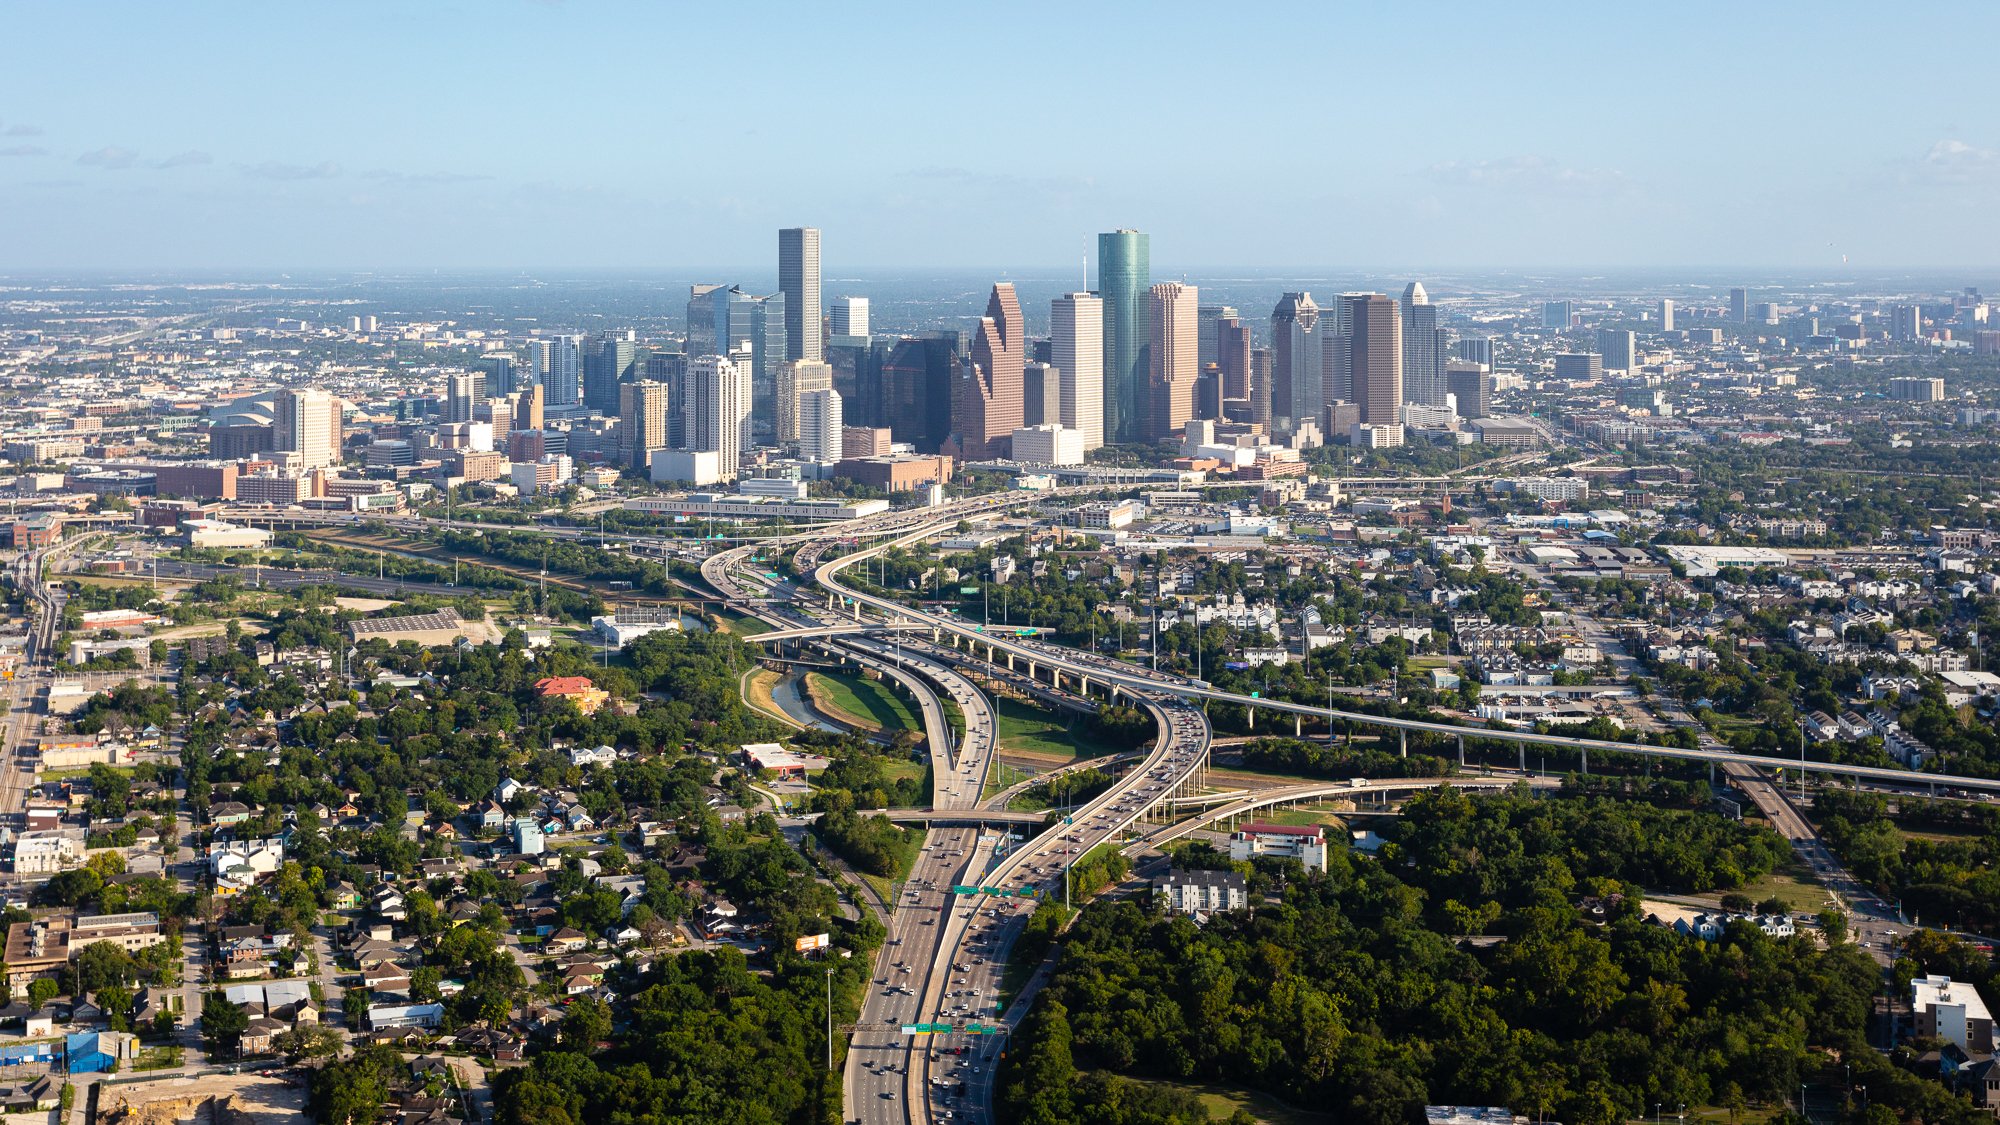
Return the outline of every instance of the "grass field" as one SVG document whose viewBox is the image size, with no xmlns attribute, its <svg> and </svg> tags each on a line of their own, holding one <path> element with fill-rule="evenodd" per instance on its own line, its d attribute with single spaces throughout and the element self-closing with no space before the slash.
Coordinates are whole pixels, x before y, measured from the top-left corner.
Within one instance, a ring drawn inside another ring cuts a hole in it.
<svg viewBox="0 0 2000 1125">
<path fill-rule="evenodd" d="M 864 730 L 895 731 L 905 729 L 922 732 L 922 722 L 911 711 L 907 704 L 881 683 L 853 675 L 812 672 L 806 678 L 807 689 L 815 705 L 835 719 Z"/>
<path fill-rule="evenodd" d="M 751 636 L 771 631 L 773 627 L 767 623 L 754 618 L 726 611 L 716 610 L 713 615 L 721 624 L 723 630 L 738 636 Z"/>
<path fill-rule="evenodd" d="M 989 797 L 1013 785 L 1035 776 L 1032 772 L 995 759 L 991 764 L 982 793 L 982 799 Z"/>
<path fill-rule="evenodd" d="M 1333 809 L 1315 809 L 1310 807 L 1294 809 L 1264 809 L 1255 813 L 1255 819 L 1264 823 L 1291 826 L 1336 825 L 1343 823 L 1341 815 Z"/>
<path fill-rule="evenodd" d="M 1827 906 L 1828 892 L 1822 887 L 1786 872 L 1776 872 L 1765 876 L 1740 890 L 1755 902 L 1775 896 L 1784 902 L 1791 912 L 1816 913 Z"/>
<path fill-rule="evenodd" d="M 1000 749 L 1072 758 L 1101 756 L 1132 748 L 1114 746 L 1101 742 L 1084 730 L 1085 718 L 1064 716 L 1034 705 L 998 697 L 995 701 Z"/>
<path fill-rule="evenodd" d="M 1240 1109 L 1266 1125 L 1325 1125 L 1336 1120 L 1333 1115 L 1316 1113 L 1288 1106 L 1269 1095 L 1259 1092 L 1216 1084 L 1191 1084 L 1152 1079 L 1130 1079 L 1153 1086 L 1182 1090 L 1194 1094 L 1214 1120 L 1225 1120 Z"/>
</svg>

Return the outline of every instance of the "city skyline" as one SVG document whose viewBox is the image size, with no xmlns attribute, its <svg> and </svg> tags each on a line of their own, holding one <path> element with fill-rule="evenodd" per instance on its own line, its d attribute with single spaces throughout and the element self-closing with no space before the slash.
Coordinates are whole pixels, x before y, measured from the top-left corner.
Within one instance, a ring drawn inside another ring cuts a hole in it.
<svg viewBox="0 0 2000 1125">
<path fill-rule="evenodd" d="M 1113 12 L 1028 5 L 1021 19 L 991 28 L 970 14 L 903 6 L 865 21 L 801 7 L 785 40 L 758 40 L 772 83 L 741 83 L 736 59 L 690 50 L 678 88 L 730 89 L 740 112 L 702 115 L 618 68 L 568 67 L 560 85 L 512 81 L 493 59 L 587 57 L 604 41 L 718 41 L 746 30 L 745 16 L 712 10 L 672 13 L 580 3 L 529 6 L 476 22 L 442 9 L 344 8 L 338 16 L 278 11 L 247 20 L 122 4 L 87 28 L 98 78 L 80 85 L 54 52 L 23 52 L 0 86 L 0 269 L 608 268 L 750 260 L 774 228 L 804 220 L 841 233 L 837 268 L 904 268 L 1012 260 L 1022 269 L 1083 263 L 1095 232 L 1126 226 L 1154 233 L 1179 263 L 1265 268 L 1341 263 L 1370 268 L 1588 268 L 1623 264 L 1790 269 L 1964 268 L 2000 258 L 2000 235 L 1955 219 L 1990 195 L 2000 172 L 2000 129 L 1950 107 L 1980 103 L 1978 46 L 2000 29 L 1995 9 L 1948 5 L 1952 35 L 1935 35 L 1936 20 L 1885 21 L 1857 5 L 1750 11 L 1696 4 L 1654 21 L 1582 5 L 1547 6 L 1532 21 L 1503 10 L 1297 9 L 1278 38 L 1257 21 L 1217 21 L 1198 6 L 1169 4 L 1137 24 Z M 1216 95 L 1132 120 L 1116 132 L 1091 127 L 1059 84 L 1020 84 L 997 121 L 979 92 L 951 80 L 961 67 L 1014 58 L 1132 88 L 1198 59 Z M 1395 92 L 1397 115 L 1341 114 L 1339 135 L 1300 144 L 1284 112 L 1311 75 L 1310 117 Z M 28 7 L 8 13 L 17 42 L 69 42 L 84 34 L 73 9 Z M 1675 82 L 1582 83 L 1574 61 L 1613 54 L 1641 72 L 1673 73 Z M 833 88 L 854 127 L 835 130 L 794 108 L 809 91 Z M 555 135 L 586 160 L 545 161 L 526 138 Z M 915 36 L 963 46 L 935 61 L 894 47 Z M 852 144 L 857 129 L 923 139 L 888 149 Z M 1854 83 L 1828 57 L 1856 59 L 1873 77 Z M 700 151 L 730 154 L 689 177 L 687 157 Z M 1366 209 L 1380 220 L 1359 229 L 1332 216 Z M 1043 34 L 1059 15 L 1069 33 Z"/>
</svg>

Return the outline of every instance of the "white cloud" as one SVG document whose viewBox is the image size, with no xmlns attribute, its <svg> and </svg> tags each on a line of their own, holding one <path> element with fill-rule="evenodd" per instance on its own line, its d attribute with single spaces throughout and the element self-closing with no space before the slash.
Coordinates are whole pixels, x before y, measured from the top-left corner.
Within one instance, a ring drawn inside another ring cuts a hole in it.
<svg viewBox="0 0 2000 1125">
<path fill-rule="evenodd" d="M 149 166 L 156 169 L 168 169 L 213 164 L 213 158 L 209 153 L 197 150 L 189 150 L 155 161 L 149 162 Z"/>
<path fill-rule="evenodd" d="M 314 165 L 301 165 L 276 162 L 269 162 L 243 167 L 243 174 L 259 178 L 286 180 L 320 179 L 337 177 L 341 171 L 338 165 L 330 161 L 323 161 Z"/>
<path fill-rule="evenodd" d="M 24 157 L 43 156 L 48 154 L 48 150 L 40 146 L 32 145 L 18 145 L 0 149 L 0 157 Z"/>
<path fill-rule="evenodd" d="M 0 131 L 0 135 L 14 137 L 39 136 L 43 134 L 43 130 L 36 126 L 24 124 L 14 124 Z"/>
<path fill-rule="evenodd" d="M 1956 139 L 1942 139 L 1933 144 L 1921 161 L 1924 170 L 1936 178 L 1956 182 L 1963 182 L 1992 175 L 1996 170 L 2000 170 L 2000 150 L 1981 148 Z"/>
<path fill-rule="evenodd" d="M 1565 166 L 1548 157 L 1534 153 L 1486 160 L 1451 160 L 1432 165 L 1424 171 L 1428 177 L 1443 185 L 1465 187 L 1507 187 L 1585 193 L 1601 193 L 1622 190 L 1631 185 L 1623 172 L 1613 169 L 1588 169 Z"/>
<path fill-rule="evenodd" d="M 138 156 L 133 151 L 116 146 L 107 146 L 81 154 L 77 159 L 76 164 L 116 170 L 131 168 Z"/>
</svg>

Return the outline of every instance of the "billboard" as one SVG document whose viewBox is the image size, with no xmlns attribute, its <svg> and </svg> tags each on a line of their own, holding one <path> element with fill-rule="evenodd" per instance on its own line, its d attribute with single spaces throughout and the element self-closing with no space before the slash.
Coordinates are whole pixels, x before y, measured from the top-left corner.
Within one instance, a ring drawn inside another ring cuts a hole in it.
<svg viewBox="0 0 2000 1125">
<path fill-rule="evenodd" d="M 795 951 L 802 953 L 828 948 L 830 941 L 830 936 L 827 932 L 814 935 L 800 936 L 795 942 Z"/>
</svg>

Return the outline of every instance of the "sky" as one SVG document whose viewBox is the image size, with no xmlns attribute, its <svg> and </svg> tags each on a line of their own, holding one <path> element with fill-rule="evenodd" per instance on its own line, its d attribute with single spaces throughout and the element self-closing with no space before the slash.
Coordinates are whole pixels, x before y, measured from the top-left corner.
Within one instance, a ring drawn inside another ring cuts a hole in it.
<svg viewBox="0 0 2000 1125">
<path fill-rule="evenodd" d="M 897 268 L 1084 269 L 1098 231 L 1130 226 L 1150 233 L 1155 278 L 1220 269 L 1864 269 L 1989 267 L 2000 261 L 2000 126 L 1988 85 L 2000 6 L 1988 3 L 1296 3 L 1121 2 L 688 4 L 511 0 L 450 4 L 91 3 L 0 5 L 0 270 L 631 270 L 769 265 L 778 226 L 822 227 L 827 275 Z"/>
</svg>

